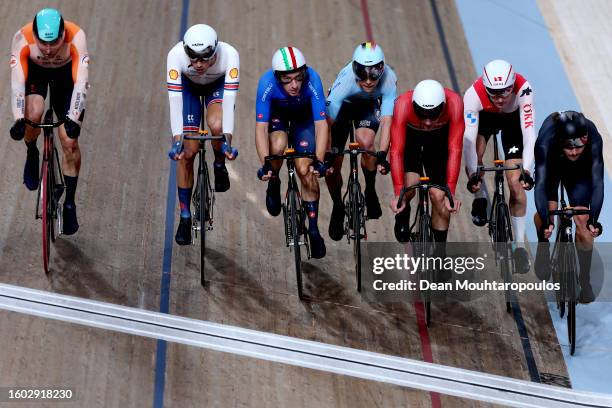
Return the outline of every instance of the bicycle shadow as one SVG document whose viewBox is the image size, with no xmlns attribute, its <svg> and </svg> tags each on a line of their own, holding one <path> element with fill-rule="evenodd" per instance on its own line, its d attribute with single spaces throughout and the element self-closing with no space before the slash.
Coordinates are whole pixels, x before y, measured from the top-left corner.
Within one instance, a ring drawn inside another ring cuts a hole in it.
<svg viewBox="0 0 612 408">
<path fill-rule="evenodd" d="M 56 240 L 54 247 L 55 251 L 53 258 L 49 275 L 49 282 L 50 286 L 54 291 L 69 295 L 90 299 L 102 300 L 118 304 L 127 304 L 127 297 L 108 283 L 96 269 L 95 264 L 77 245 L 71 241 L 60 238 Z"/>
</svg>

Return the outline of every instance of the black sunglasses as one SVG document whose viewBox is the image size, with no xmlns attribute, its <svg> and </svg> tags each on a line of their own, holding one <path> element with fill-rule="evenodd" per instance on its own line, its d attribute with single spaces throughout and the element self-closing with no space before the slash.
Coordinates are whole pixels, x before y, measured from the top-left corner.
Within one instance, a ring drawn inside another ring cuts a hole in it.
<svg viewBox="0 0 612 408">
<path fill-rule="evenodd" d="M 380 62 L 380 63 L 373 66 L 365 66 L 356 62 L 353 62 L 353 71 L 356 76 L 360 81 L 364 81 L 368 79 L 374 81 L 379 80 L 382 76 L 384 72 L 384 62 Z"/>
</svg>

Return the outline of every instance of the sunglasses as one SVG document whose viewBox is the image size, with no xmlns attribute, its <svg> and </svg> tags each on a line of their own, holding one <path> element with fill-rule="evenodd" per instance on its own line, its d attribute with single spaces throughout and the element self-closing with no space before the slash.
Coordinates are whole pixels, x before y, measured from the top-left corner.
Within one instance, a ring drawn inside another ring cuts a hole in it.
<svg viewBox="0 0 612 408">
<path fill-rule="evenodd" d="M 570 139 L 566 139 L 563 144 L 563 148 L 568 150 L 580 148 L 584 147 L 586 143 L 585 142 L 586 137 L 580 137 L 578 138 Z"/>
<path fill-rule="evenodd" d="M 353 66 L 353 71 L 356 77 L 361 81 L 365 81 L 369 79 L 373 81 L 379 80 L 382 76 L 384 72 L 384 62 L 382 62 L 373 66 L 365 66 L 354 61 Z"/>
<path fill-rule="evenodd" d="M 303 82 L 305 79 L 305 74 L 304 72 L 300 72 L 299 74 L 293 77 L 291 77 L 287 75 L 282 75 L 278 76 L 278 80 L 281 84 L 285 85 L 289 84 L 295 80 L 295 81 L 299 82 Z"/>
<path fill-rule="evenodd" d="M 443 103 L 437 106 L 432 109 L 427 109 L 423 108 L 416 103 L 413 102 L 413 108 L 416 114 L 419 118 L 423 120 L 427 119 L 434 120 L 439 118 L 442 113 L 444 109 L 445 104 Z"/>
<path fill-rule="evenodd" d="M 186 50 L 187 55 L 191 62 L 196 62 L 200 61 L 205 62 L 209 61 L 215 57 L 216 51 L 216 47 L 210 46 L 198 53 L 187 47 L 185 47 L 185 52 Z"/>
<path fill-rule="evenodd" d="M 513 90 L 513 86 L 510 86 L 505 88 L 499 89 L 493 89 L 486 87 L 485 88 L 488 95 L 494 97 L 505 97 L 511 94 Z"/>
</svg>

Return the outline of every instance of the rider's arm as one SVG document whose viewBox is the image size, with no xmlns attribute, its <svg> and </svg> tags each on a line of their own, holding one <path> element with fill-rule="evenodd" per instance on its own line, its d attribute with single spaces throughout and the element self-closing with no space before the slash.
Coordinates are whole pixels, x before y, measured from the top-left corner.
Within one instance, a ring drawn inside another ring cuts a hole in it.
<svg viewBox="0 0 612 408">
<path fill-rule="evenodd" d="M 380 118 L 380 151 L 388 152 L 391 139 L 391 134 L 392 115 L 385 115 Z"/>
<path fill-rule="evenodd" d="M 234 131 L 235 102 L 239 86 L 239 55 L 236 49 L 224 43 L 225 44 L 224 49 L 226 52 L 227 62 L 222 105 L 223 116 L 222 121 L 222 129 L 223 133 L 232 135 Z"/>
<path fill-rule="evenodd" d="M 588 131 L 591 136 L 592 162 L 592 182 L 593 188 L 590 208 L 591 210 L 593 220 L 596 222 L 600 214 L 602 208 L 604 196 L 604 173 L 603 148 L 602 138 L 594 125 L 590 121 Z"/>
<path fill-rule="evenodd" d="M 532 87 L 530 85 L 526 80 L 525 82 L 518 91 L 518 99 L 520 114 L 520 121 L 523 139 L 523 152 L 522 156 L 524 169 L 530 172 L 532 171 L 534 160 L 534 147 L 536 139 L 535 126 L 535 109 L 533 101 L 534 100 Z"/>
<path fill-rule="evenodd" d="M 269 138 L 268 129 L 270 117 L 270 111 L 273 88 L 274 76 L 269 72 L 260 78 L 258 86 L 256 102 L 256 118 L 255 141 L 256 149 L 261 163 L 264 164 L 264 158 L 269 155 Z"/>
<path fill-rule="evenodd" d="M 464 104 L 464 113 L 465 131 L 463 141 L 463 154 L 468 177 L 476 172 L 478 163 L 476 147 L 476 141 L 478 133 L 479 119 L 479 113 L 482 109 L 482 105 L 478 96 L 473 86 L 471 86 L 465 93 L 463 100 Z"/>
<path fill-rule="evenodd" d="M 175 140 L 178 139 L 183 132 L 183 103 L 182 92 L 183 88 L 181 75 L 182 71 L 180 49 L 175 46 L 169 51 L 167 58 L 167 70 L 166 70 L 170 112 L 171 130 Z"/>
<path fill-rule="evenodd" d="M 11 87 L 12 93 L 11 104 L 13 116 L 15 120 L 23 118 L 25 111 L 25 81 L 27 77 L 28 61 L 30 53 L 28 42 L 24 36 L 23 29 L 17 32 L 13 38 L 11 49 L 10 63 L 11 71 Z"/>
<path fill-rule="evenodd" d="M 336 119 L 341 107 L 345 99 L 353 93 L 355 92 L 355 88 L 354 83 L 352 69 L 347 66 L 341 70 L 333 84 L 327 99 L 327 114 L 333 124 Z"/>
<path fill-rule="evenodd" d="M 551 115 L 544 122 L 538 134 L 534 149 L 535 159 L 535 187 L 534 192 L 536 208 L 539 215 L 545 226 L 548 225 L 548 208 L 547 181 L 549 177 L 547 173 L 548 161 L 548 151 L 553 147 L 554 127 Z"/>
<path fill-rule="evenodd" d="M 399 97 L 395 103 L 390 132 L 390 142 L 389 159 L 391 167 L 391 171 L 392 179 L 396 196 L 399 195 L 400 191 L 404 186 L 404 152 L 406 141 L 406 128 L 409 110 L 411 103 L 411 99 L 403 95 Z"/>
<path fill-rule="evenodd" d="M 459 175 L 461 163 L 461 157 L 463 145 L 463 138 L 465 130 L 465 124 L 463 116 L 464 109 L 462 99 L 458 94 L 452 93 L 452 96 L 447 100 L 450 119 L 449 127 L 447 168 L 446 175 L 447 183 L 453 196 L 455 195 L 456 186 Z"/>
<path fill-rule="evenodd" d="M 74 37 L 70 38 L 70 49 L 72 69 L 72 75 L 74 84 L 68 116 L 70 119 L 80 124 L 82 121 L 82 115 L 85 109 L 85 104 L 88 81 L 88 73 L 89 57 L 87 49 L 86 38 L 84 31 L 77 26 L 71 23 L 66 23 L 67 33 L 71 35 L 74 33 Z"/>
<path fill-rule="evenodd" d="M 325 95 L 321 80 L 318 74 L 314 70 L 310 70 L 309 77 L 309 84 L 308 84 L 310 91 L 311 105 L 315 126 L 316 155 L 319 160 L 323 161 L 328 144 L 328 139 L 329 135 L 328 130 L 328 125 L 326 119 L 326 104 Z"/>
</svg>

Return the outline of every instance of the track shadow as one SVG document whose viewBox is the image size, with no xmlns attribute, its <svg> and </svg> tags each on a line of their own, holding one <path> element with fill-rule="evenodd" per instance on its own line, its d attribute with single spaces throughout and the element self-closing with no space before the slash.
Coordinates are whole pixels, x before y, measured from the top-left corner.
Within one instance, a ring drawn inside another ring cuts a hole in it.
<svg viewBox="0 0 612 408">
<path fill-rule="evenodd" d="M 49 278 L 51 288 L 57 292 L 89 299 L 100 299 L 112 303 L 125 305 L 127 301 L 126 295 L 118 291 L 103 278 L 102 272 L 96 270 L 96 266 L 101 264 L 95 263 L 77 246 L 71 241 L 59 238 L 54 245 L 55 253 L 53 256 Z"/>
</svg>

